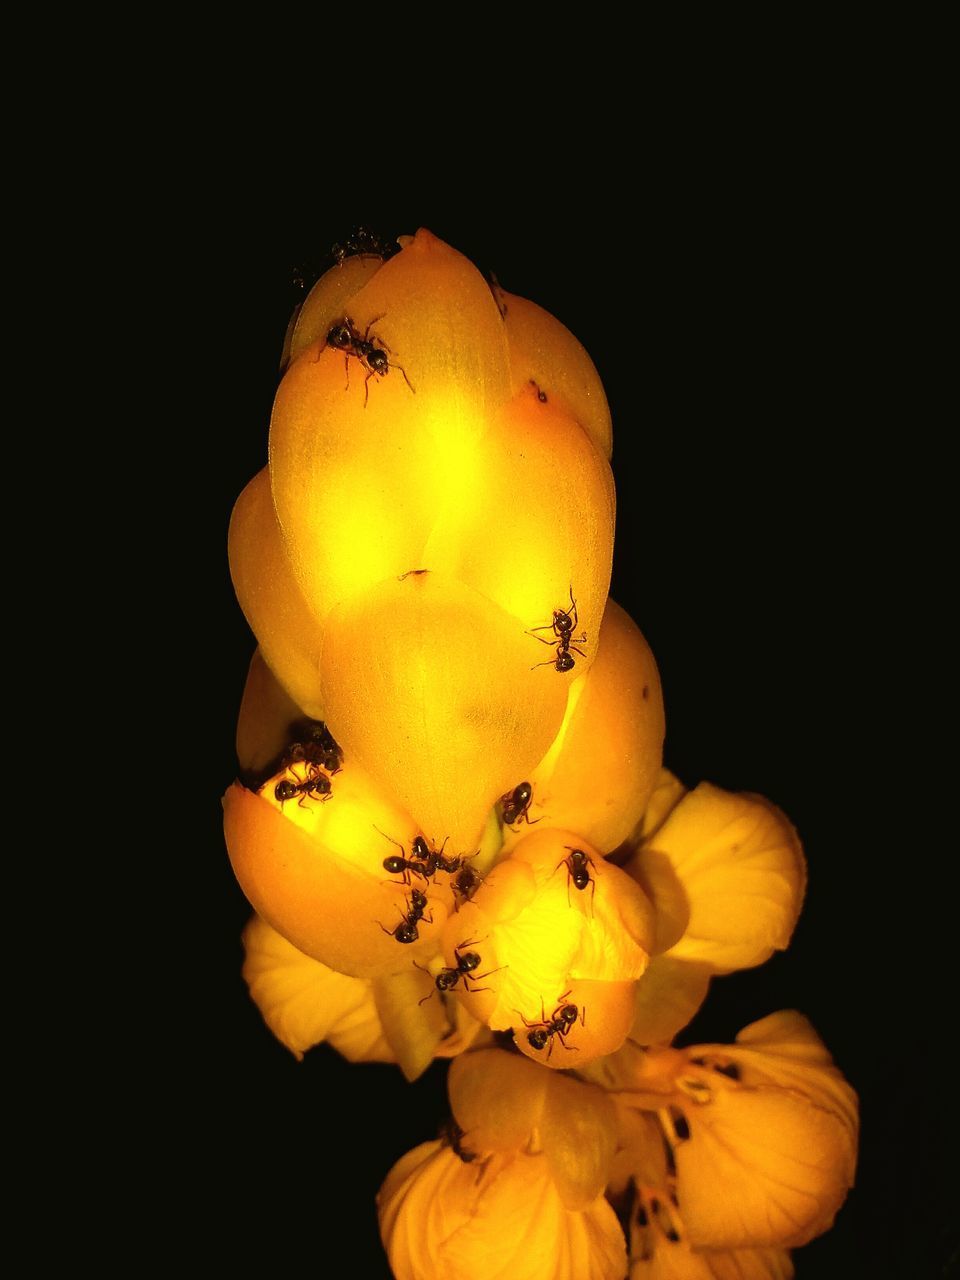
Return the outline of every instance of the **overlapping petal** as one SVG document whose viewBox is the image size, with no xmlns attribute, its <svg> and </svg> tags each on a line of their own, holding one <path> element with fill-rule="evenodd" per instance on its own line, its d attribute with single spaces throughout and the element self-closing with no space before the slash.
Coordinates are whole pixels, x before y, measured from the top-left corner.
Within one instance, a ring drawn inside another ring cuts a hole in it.
<svg viewBox="0 0 960 1280">
<path fill-rule="evenodd" d="M 302 953 L 255 914 L 242 933 L 245 955 L 242 972 L 253 999 L 272 1033 L 300 1060 L 309 1048 L 327 1041 L 349 1061 L 396 1061 L 396 1056 L 384 1036 L 370 982 L 338 973 Z"/>
<path fill-rule="evenodd" d="M 646 810 L 659 776 L 665 727 L 662 692 L 654 656 L 636 625 L 613 600 L 608 598 L 596 643 L 596 657 L 590 669 L 572 685 L 564 719 L 548 752 L 527 777 L 533 788 L 532 816 L 553 826 L 575 829 L 598 850 L 607 853 L 619 846 L 634 830 Z M 523 825 L 505 828 L 504 848 L 508 850 L 522 838 Z"/>
<path fill-rule="evenodd" d="M 433 1141 L 412 1150 L 390 1172 L 377 1198 L 381 1234 L 396 1280 L 622 1280 L 627 1268 L 625 1240 L 612 1208 L 602 1195 L 581 1211 L 569 1210 L 563 1203 L 544 1155 L 495 1154 L 480 1162 L 466 1163 L 451 1149 Z"/>
<path fill-rule="evenodd" d="M 661 925 L 669 921 L 667 936 L 658 938 L 658 947 L 678 937 L 668 948 L 671 957 L 707 964 L 720 973 L 758 965 L 788 944 L 801 907 L 806 881 L 805 859 L 795 829 L 777 807 L 760 796 L 730 793 L 703 782 L 695 790 L 685 795 L 654 834 L 642 844 L 626 866 L 653 898 Z"/>
</svg>

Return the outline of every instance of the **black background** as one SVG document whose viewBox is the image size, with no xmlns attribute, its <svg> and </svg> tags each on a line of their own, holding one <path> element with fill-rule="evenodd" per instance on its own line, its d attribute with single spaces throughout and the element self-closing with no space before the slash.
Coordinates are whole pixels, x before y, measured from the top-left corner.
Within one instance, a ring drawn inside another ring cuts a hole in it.
<svg viewBox="0 0 960 1280">
<path fill-rule="evenodd" d="M 840 163 L 787 168 L 749 153 L 697 158 L 637 195 L 618 178 L 582 163 L 573 181 L 531 169 L 510 184 L 479 180 L 469 199 L 347 196 L 336 182 L 300 189 L 276 176 L 275 204 L 264 199 L 265 165 L 244 179 L 196 171 L 166 212 L 177 246 L 155 245 L 163 309 L 154 338 L 159 447 L 168 477 L 158 496 L 169 556 L 152 639 L 158 641 L 158 715 L 171 726 L 160 751 L 173 796 L 156 830 L 148 880 L 159 909 L 142 948 L 157 973 L 156 998 L 132 1013 L 146 1071 L 132 1124 L 139 1149 L 173 1165 L 142 1203 L 153 1239 L 220 1261 L 268 1250 L 276 1271 L 307 1265 L 323 1276 L 331 1237 L 348 1243 L 352 1276 L 386 1278 L 372 1198 L 393 1161 L 434 1134 L 445 1111 L 441 1063 L 411 1086 L 391 1067 L 351 1066 L 323 1046 L 299 1064 L 267 1032 L 240 979 L 240 932 L 249 914 L 223 847 L 219 798 L 234 775 L 234 724 L 253 641 L 234 599 L 226 562 L 226 529 L 235 497 L 266 460 L 267 428 L 295 270 L 323 256 L 360 221 L 388 237 L 426 225 L 515 292 L 534 299 L 568 325 L 594 358 L 613 411 L 618 514 L 612 593 L 642 628 L 658 659 L 668 712 L 665 763 L 690 787 L 702 779 L 768 796 L 791 816 L 807 849 L 808 897 L 790 950 L 756 971 L 719 980 L 685 1039 L 730 1040 L 743 1025 L 783 1007 L 804 1011 L 863 1100 L 859 1179 L 832 1232 L 795 1255 L 798 1277 L 933 1277 L 947 1249 L 937 1197 L 937 1117 L 918 1116 L 927 1026 L 909 1012 L 917 967 L 909 960 L 904 881 L 890 871 L 908 853 L 890 809 L 909 764 L 884 707 L 907 698 L 879 584 L 885 532 L 876 487 L 881 370 L 868 359 L 877 301 L 858 207 Z M 154 821 L 153 786 L 139 797 Z"/>
</svg>

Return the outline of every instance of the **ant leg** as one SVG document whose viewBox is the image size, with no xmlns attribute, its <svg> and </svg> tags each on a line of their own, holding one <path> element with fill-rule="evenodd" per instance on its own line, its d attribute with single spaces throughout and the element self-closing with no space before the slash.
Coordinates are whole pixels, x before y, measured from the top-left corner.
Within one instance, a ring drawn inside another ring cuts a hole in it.
<svg viewBox="0 0 960 1280">
<path fill-rule="evenodd" d="M 397 364 L 389 364 L 389 367 L 397 369 L 401 372 L 411 392 L 415 394 L 415 389 L 413 385 L 410 381 L 403 367 Z"/>
<path fill-rule="evenodd" d="M 556 645 L 557 641 L 556 638 L 552 639 L 547 639 L 534 635 L 532 631 L 548 628 L 536 628 L 525 632 L 542 643 L 552 646 Z"/>
<path fill-rule="evenodd" d="M 370 369 L 367 374 L 364 385 L 365 387 L 364 408 L 367 408 L 368 396 L 369 392 L 368 387 L 369 382 L 374 373 L 374 369 Z"/>
<path fill-rule="evenodd" d="M 345 368 L 346 376 L 345 391 L 349 389 L 349 354 L 345 353 Z"/>
<path fill-rule="evenodd" d="M 582 657 L 588 656 L 580 649 L 573 645 L 569 645 L 571 649 Z"/>
<path fill-rule="evenodd" d="M 465 987 L 466 986 L 467 978 L 474 982 L 482 980 L 488 976 L 500 971 L 509 966 L 500 966 L 497 968 L 480 975 L 463 975 Z"/>
<path fill-rule="evenodd" d="M 557 659 L 554 658 L 538 664 L 534 664 L 530 669 L 533 670 L 545 665 L 549 666 L 556 667 Z"/>
</svg>

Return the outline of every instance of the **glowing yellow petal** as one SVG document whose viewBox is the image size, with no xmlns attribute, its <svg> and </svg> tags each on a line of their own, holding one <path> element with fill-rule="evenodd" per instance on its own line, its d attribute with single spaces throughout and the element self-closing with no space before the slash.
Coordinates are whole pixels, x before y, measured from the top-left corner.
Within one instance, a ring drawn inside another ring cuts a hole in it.
<svg viewBox="0 0 960 1280">
<path fill-rule="evenodd" d="M 290 339 L 289 348 L 281 367 L 294 360 L 307 348 L 317 341 L 324 339 L 331 326 L 348 315 L 351 301 L 360 289 L 369 282 L 383 264 L 380 259 L 367 255 L 353 255 L 329 270 L 316 281 L 300 307 Z"/>
<path fill-rule="evenodd" d="M 567 1208 L 584 1209 L 601 1194 L 609 1179 L 612 1161 L 617 1142 L 616 1108 L 611 1100 L 600 1088 L 554 1073 L 550 1076 L 540 1122 L 540 1140 L 560 1196 Z"/>
<path fill-rule="evenodd" d="M 264 659 L 291 698 L 309 717 L 322 718 L 319 700 L 319 672 L 320 628 L 295 580 L 281 537 L 272 500 L 268 473 L 266 467 L 249 482 L 234 506 L 228 533 L 228 554 L 233 585 L 241 608 L 258 641 Z"/>
<path fill-rule="evenodd" d="M 396 1061 L 395 1055 L 384 1038 L 369 982 L 341 974 L 300 952 L 255 914 L 243 932 L 245 955 L 242 973 L 252 996 L 270 1030 L 299 1060 L 309 1048 L 327 1040 L 349 1061 Z"/>
<path fill-rule="evenodd" d="M 662 1133 L 653 1116 L 623 1104 L 614 1096 L 618 1132 L 617 1147 L 610 1168 L 610 1190 L 612 1194 L 624 1194 L 630 1181 L 654 1187 L 666 1187 L 668 1177 L 665 1148 Z"/>
<path fill-rule="evenodd" d="M 705 1247 L 800 1246 L 829 1228 L 853 1181 L 856 1148 L 848 1128 L 833 1112 L 822 1109 L 800 1094 L 780 1088 L 745 1087 L 720 1076 L 715 1078 L 710 1101 L 686 1108 L 690 1137 L 676 1146 L 675 1156 L 684 1224 L 691 1244 Z"/>
<path fill-rule="evenodd" d="M 451 1109 L 464 1134 L 464 1144 L 482 1155 L 495 1151 L 504 1152 L 517 1151 L 526 1145 L 534 1128 L 539 1126 L 548 1087 L 554 1078 L 525 1059 L 498 1049 L 485 1049 L 466 1054 L 451 1062 L 447 1084 Z"/>
<path fill-rule="evenodd" d="M 441 1040 L 447 1035 L 448 1026 L 444 1008 L 437 996 L 431 974 L 414 966 L 411 960 L 409 967 L 397 973 L 375 979 L 371 984 L 376 1010 L 385 1037 L 407 1080 L 412 1081 L 418 1078 L 430 1063 Z"/>
<path fill-rule="evenodd" d="M 511 379 L 514 393 L 534 382 L 551 403 L 554 399 L 576 419 L 603 456 L 609 459 L 612 452 L 612 420 L 603 387 L 592 360 L 582 345 L 560 321 L 534 303 L 497 288 L 496 293 L 503 313 L 510 354 Z"/>
<path fill-rule="evenodd" d="M 476 500 L 473 474 L 478 465 L 483 438 L 509 394 L 506 345 L 502 322 L 486 283 L 468 260 L 426 232 L 421 232 L 350 301 L 350 319 L 382 349 L 389 348 L 387 375 L 371 376 L 359 359 L 320 343 L 305 349 L 287 371 L 277 393 L 270 428 L 270 477 L 277 514 L 292 567 L 310 608 L 321 622 L 337 603 L 383 579 L 438 566 L 426 556 L 433 532 L 444 513 Z"/>
<path fill-rule="evenodd" d="M 625 1242 L 614 1212 L 602 1196 L 581 1212 L 566 1209 L 561 1200 L 543 1156 L 492 1156 L 480 1165 L 463 1163 L 453 1150 L 430 1142 L 409 1153 L 390 1172 L 377 1198 L 381 1234 L 396 1280 L 622 1280 L 627 1268 Z"/>
<path fill-rule="evenodd" d="M 648 806 L 660 769 L 665 723 L 661 688 L 654 656 L 636 625 L 613 600 L 607 599 L 593 665 L 573 686 L 561 728 L 545 757 L 529 775 L 539 816 L 553 826 L 574 828 L 597 849 L 606 853 L 618 847 L 637 826 Z M 519 830 L 505 829 L 506 850 L 522 838 Z"/>
<path fill-rule="evenodd" d="M 236 750 L 240 769 L 252 774 L 260 774 L 276 760 L 290 743 L 290 728 L 304 714 L 283 689 L 263 659 L 261 651 L 257 647 L 252 656 L 242 697 L 236 733 Z"/>
<path fill-rule="evenodd" d="M 543 756 L 562 719 L 567 690 L 563 680 L 536 681 L 530 670 L 529 636 L 499 608 L 459 583 L 427 573 L 384 582 L 336 608 L 328 617 L 322 659 L 322 694 L 327 720 L 347 756 L 355 759 L 407 808 L 432 840 L 450 839 L 452 851 L 473 854 L 494 802 Z"/>
<path fill-rule="evenodd" d="M 786 948 L 800 911 L 805 885 L 805 862 L 797 833 L 781 811 L 760 796 L 729 793 L 704 782 L 679 803 L 656 834 L 640 850 L 629 866 L 650 893 L 660 914 L 671 915 L 655 882 L 675 877 L 688 903 L 689 919 L 682 937 L 670 950 L 672 957 L 708 964 L 718 973 L 762 964 L 776 950 Z"/>
<path fill-rule="evenodd" d="M 654 956 L 635 990 L 635 1016 L 630 1031 L 630 1039 L 641 1045 L 668 1043 L 690 1021 L 703 1003 L 710 983 L 711 969 L 707 966 L 675 959 L 671 956 Z"/>
<path fill-rule="evenodd" d="M 573 420 L 551 405 L 542 404 L 531 387 L 507 404 L 492 423 L 474 462 L 463 494 L 437 520 L 424 565 L 455 575 L 517 619 L 522 630 L 547 627 L 526 638 L 527 670 L 539 663 L 532 679 L 571 684 L 574 673 L 555 671 L 557 634 L 552 630 L 554 611 L 567 612 L 575 624 L 569 636 L 576 674 L 588 670 L 596 655 L 598 631 L 610 580 L 615 516 L 615 490 L 610 467 Z"/>
<path fill-rule="evenodd" d="M 409 847 L 417 829 L 402 809 L 388 801 L 359 769 L 346 763 L 333 780 L 331 798 L 323 803 L 309 797 L 302 807 L 296 799 L 286 801 L 283 810 L 274 797 L 274 778 L 256 795 L 235 783 L 224 796 L 224 827 L 229 857 L 241 887 L 257 913 L 301 951 L 340 972 L 359 977 L 373 977 L 405 970 L 414 958 L 422 960 L 437 949 L 439 933 L 452 905 L 452 892 L 446 883 L 423 883 L 429 904 L 413 944 L 401 944 L 391 932 L 410 911 L 411 886 L 387 879 L 382 858 L 396 852 L 383 831 Z"/>
</svg>

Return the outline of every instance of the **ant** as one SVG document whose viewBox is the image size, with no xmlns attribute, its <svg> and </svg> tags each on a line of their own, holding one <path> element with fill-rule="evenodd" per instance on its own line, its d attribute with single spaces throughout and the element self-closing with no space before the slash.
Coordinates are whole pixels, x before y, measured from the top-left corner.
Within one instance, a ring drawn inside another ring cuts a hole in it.
<svg viewBox="0 0 960 1280">
<path fill-rule="evenodd" d="M 577 1052 L 577 1048 L 566 1045 L 565 1036 L 569 1034 L 578 1018 L 585 1027 L 585 1009 L 581 1012 L 575 1004 L 564 1003 L 570 991 L 561 996 L 550 1020 L 546 1019 L 542 1001 L 541 1006 L 542 1017 L 539 1023 L 527 1021 L 521 1013 L 520 1017 L 525 1026 L 536 1028 L 528 1032 L 527 1039 L 533 1050 L 540 1051 L 549 1044 L 548 1059 L 552 1052 L 554 1035 L 558 1038 L 565 1050 Z"/>
<path fill-rule="evenodd" d="M 338 772 L 342 764 L 343 753 L 324 722 L 312 720 L 302 720 L 291 725 L 290 733 L 297 737 L 288 747 L 283 757 L 283 766 L 288 768 L 291 763 L 304 762 L 314 766 L 323 768 L 332 774 Z"/>
<path fill-rule="evenodd" d="M 406 944 L 412 943 L 418 939 L 419 935 L 416 923 L 421 919 L 426 919 L 427 923 L 433 923 L 432 916 L 428 917 L 424 914 L 428 903 L 426 895 L 417 889 L 412 889 L 409 908 L 405 917 L 401 911 L 402 920 L 393 930 L 388 929 L 379 922 L 381 929 L 395 938 L 398 942 Z"/>
<path fill-rule="evenodd" d="M 530 781 L 524 781 L 517 785 L 513 790 L 500 797 L 504 825 L 511 826 L 523 821 L 531 825 L 542 819 L 530 820 L 528 812 L 532 797 L 533 789 Z"/>
<path fill-rule="evenodd" d="M 444 1144 L 450 1146 L 456 1155 L 465 1163 L 473 1162 L 477 1157 L 477 1153 L 464 1148 L 461 1144 L 466 1132 L 459 1126 L 452 1116 L 441 1128 L 439 1137 Z"/>
<path fill-rule="evenodd" d="M 304 798 L 311 796 L 324 802 L 331 797 L 331 781 L 324 773 L 316 772 L 303 780 L 292 781 L 288 779 L 283 779 L 276 785 L 274 793 L 276 798 L 281 804 L 297 796 L 299 807 L 304 808 L 303 802 Z"/>
<path fill-rule="evenodd" d="M 375 341 L 369 337 L 370 329 L 382 316 L 375 317 L 367 325 L 362 336 L 348 315 L 333 325 L 327 333 L 325 344 L 320 348 L 320 352 L 328 345 L 344 352 L 348 388 L 349 384 L 349 356 L 355 356 L 366 370 L 364 408 L 367 404 L 369 379 L 375 374 L 379 377 L 384 377 L 392 367 L 399 369 L 411 391 L 416 392 L 402 366 L 388 362 L 387 352 L 391 349 L 384 344 L 377 346 Z"/>
<path fill-rule="evenodd" d="M 569 884 L 571 879 L 578 890 L 583 891 L 589 883 L 592 887 L 592 895 L 595 895 L 596 882 L 591 877 L 589 868 L 590 862 L 588 856 L 583 850 L 574 848 L 570 846 L 563 846 L 570 850 L 570 856 L 561 860 L 557 865 L 556 870 L 562 865 L 566 865 L 568 873 L 568 904 L 569 902 Z"/>
<path fill-rule="evenodd" d="M 464 866 L 453 881 L 452 886 L 455 896 L 468 901 L 476 891 L 482 881 L 481 875 L 472 867 Z"/>
<path fill-rule="evenodd" d="M 558 672 L 570 671 L 576 664 L 570 653 L 571 648 L 582 657 L 587 656 L 573 642 L 572 634 L 578 623 L 578 612 L 571 586 L 570 591 L 571 607 L 566 610 L 554 609 L 551 623 L 531 629 L 527 632 L 540 642 L 549 645 L 556 645 L 556 658 L 533 666 L 531 670 L 543 665 L 553 665 Z M 542 630 L 552 630 L 556 638 L 551 640 L 533 634 Z M 586 643 L 587 637 L 585 632 L 577 638 L 577 643 Z"/>
<path fill-rule="evenodd" d="M 469 951 L 461 954 L 464 948 L 477 944 L 478 940 L 461 941 L 454 951 L 457 967 L 446 967 L 441 969 L 434 979 L 436 990 L 442 992 L 448 991 L 455 987 L 462 977 L 464 989 L 468 992 L 490 991 L 490 988 L 470 987 L 470 981 L 477 982 L 507 966 L 501 966 L 482 975 L 471 976 L 476 968 L 482 963 L 479 953 Z M 435 993 L 431 991 L 417 1003 L 421 1005 Z M 425 968 L 415 962 L 418 968 Z"/>
<path fill-rule="evenodd" d="M 403 874 L 405 883 L 409 883 L 409 873 L 412 872 L 427 880 L 433 879 L 438 870 L 451 874 L 460 870 L 464 860 L 462 856 L 450 858 L 442 856 L 446 838 L 439 851 L 430 849 L 428 843 L 421 834 L 414 838 L 411 848 L 412 857 L 408 860 L 405 856 L 392 855 L 383 860 L 383 867 L 390 874 Z M 381 831 L 382 834 L 404 852 L 404 846 Z"/>
<path fill-rule="evenodd" d="M 538 400 L 542 403 L 546 403 L 548 399 L 547 394 L 543 391 L 535 380 L 531 378 L 528 383 L 536 390 Z"/>
</svg>

